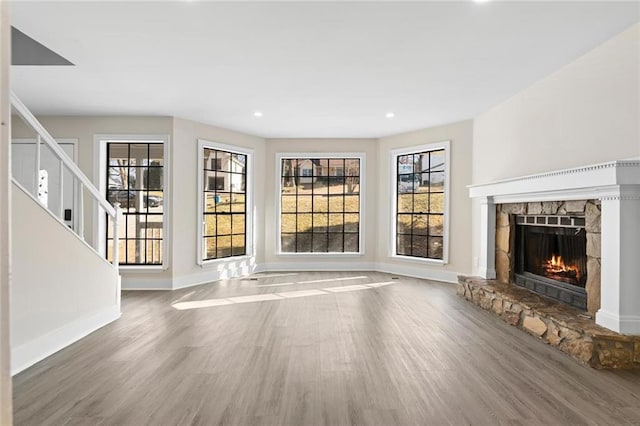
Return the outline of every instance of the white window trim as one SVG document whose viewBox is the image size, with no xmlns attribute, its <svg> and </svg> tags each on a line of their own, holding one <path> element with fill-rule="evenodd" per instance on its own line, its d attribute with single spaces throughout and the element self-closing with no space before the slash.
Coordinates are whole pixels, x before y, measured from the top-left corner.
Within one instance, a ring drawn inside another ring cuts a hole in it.
<svg viewBox="0 0 640 426">
<path fill-rule="evenodd" d="M 170 233 L 171 191 L 171 182 L 170 139 L 170 135 L 132 134 L 96 134 L 94 138 L 94 171 L 93 181 L 102 194 L 106 194 L 107 186 L 106 177 L 107 157 L 107 143 L 113 142 L 132 143 L 136 142 L 147 143 L 163 143 L 163 180 L 164 184 L 163 195 L 163 265 L 120 265 L 120 270 L 127 272 L 135 272 L 164 271 L 168 269 L 171 243 Z M 98 243 L 97 250 L 101 255 L 106 257 L 106 219 L 101 208 L 94 202 L 93 210 L 94 216 L 98 218 L 97 224 L 94 228 L 93 240 Z"/>
<path fill-rule="evenodd" d="M 450 194 L 450 141 L 445 141 L 397 149 L 390 152 L 390 193 L 392 196 L 391 208 L 390 247 L 389 257 L 396 259 L 410 261 L 425 264 L 444 265 L 448 264 L 449 254 Z M 397 166 L 397 157 L 403 155 L 427 151 L 439 150 L 440 149 L 445 149 L 445 183 L 444 188 L 445 196 L 444 209 L 443 240 L 443 260 L 436 259 L 424 258 L 397 254 L 397 183 L 396 181 L 398 173 Z"/>
<path fill-rule="evenodd" d="M 254 219 L 255 212 L 253 204 L 253 200 L 254 176 L 253 172 L 254 150 L 252 149 L 201 139 L 198 139 L 198 154 L 197 179 L 198 185 L 197 228 L 197 264 L 203 267 L 218 264 L 223 262 L 238 261 L 254 258 L 255 256 L 254 238 L 255 232 L 254 225 L 256 222 Z M 245 192 L 245 202 L 246 206 L 245 227 L 245 247 L 246 253 L 242 255 L 226 257 L 218 259 L 212 259 L 204 260 L 203 245 L 204 234 L 203 229 L 204 223 L 203 219 L 204 213 L 203 201 L 204 185 L 204 175 L 202 167 L 204 160 L 204 148 L 219 150 L 244 155 L 247 157 L 245 168 L 246 173 Z"/>
<path fill-rule="evenodd" d="M 338 258 L 361 257 L 365 255 L 365 240 L 364 235 L 365 223 L 364 204 L 366 181 L 366 154 L 362 152 L 332 152 L 328 153 L 314 152 L 288 153 L 276 153 L 276 171 L 275 182 L 277 191 L 276 196 L 276 256 L 327 258 Z M 356 158 L 360 160 L 359 205 L 359 252 L 305 252 L 301 253 L 283 252 L 281 248 L 281 222 L 282 166 L 282 159 L 300 159 L 298 158 L 321 159 L 333 159 Z"/>
</svg>

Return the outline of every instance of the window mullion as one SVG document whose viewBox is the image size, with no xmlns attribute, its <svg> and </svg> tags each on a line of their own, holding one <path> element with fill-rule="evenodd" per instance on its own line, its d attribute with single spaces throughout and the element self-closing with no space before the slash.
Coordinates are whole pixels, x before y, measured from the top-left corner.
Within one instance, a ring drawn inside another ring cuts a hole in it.
<svg viewBox="0 0 640 426">
<path fill-rule="evenodd" d="M 311 163 L 311 221 L 310 244 L 310 252 L 314 252 L 314 235 L 315 237 L 314 228 L 314 212 L 315 210 L 314 206 L 315 198 L 315 185 L 316 181 L 313 160 Z"/>
</svg>

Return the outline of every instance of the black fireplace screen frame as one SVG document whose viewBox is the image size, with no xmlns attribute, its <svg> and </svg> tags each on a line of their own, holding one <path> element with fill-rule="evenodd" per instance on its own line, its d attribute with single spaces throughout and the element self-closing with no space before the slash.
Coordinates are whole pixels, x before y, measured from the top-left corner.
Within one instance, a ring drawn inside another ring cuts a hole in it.
<svg viewBox="0 0 640 426">
<path fill-rule="evenodd" d="M 582 310 L 586 310 L 586 292 L 585 288 L 587 279 L 586 233 L 585 227 L 565 226 L 539 226 L 540 221 L 528 224 L 523 220 L 518 220 L 516 226 L 514 276 L 515 284 L 526 288 L 539 294 L 559 301 Z M 576 266 L 579 272 L 579 276 L 573 271 L 566 271 L 555 273 L 545 272 L 545 263 L 552 255 L 561 256 L 566 264 Z M 571 224 L 576 225 L 573 220 Z"/>
</svg>

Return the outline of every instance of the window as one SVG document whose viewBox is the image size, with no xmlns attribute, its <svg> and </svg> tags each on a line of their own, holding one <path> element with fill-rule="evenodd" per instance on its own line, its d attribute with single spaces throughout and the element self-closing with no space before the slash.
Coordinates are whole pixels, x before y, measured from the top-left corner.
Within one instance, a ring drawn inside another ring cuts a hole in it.
<svg viewBox="0 0 640 426">
<path fill-rule="evenodd" d="M 247 188 L 247 175 L 251 153 L 234 147 L 217 144 L 206 141 L 199 141 L 201 175 L 199 212 L 203 221 L 199 231 L 201 244 L 199 256 L 199 263 L 237 256 L 249 255 L 248 244 L 251 229 L 247 212 L 250 211 Z"/>
<path fill-rule="evenodd" d="M 113 204 L 119 202 L 123 212 L 123 218 L 120 224 L 120 265 L 163 265 L 164 195 L 164 143 L 141 141 L 126 142 L 122 141 L 115 142 L 111 141 L 106 144 L 107 166 L 106 180 L 107 184 L 107 200 Z M 106 252 L 108 257 L 112 255 L 113 237 L 112 222 L 107 220 Z"/>
<path fill-rule="evenodd" d="M 449 143 L 437 144 L 393 152 L 395 199 L 395 255 L 436 260 L 446 262 L 447 252 L 447 224 Z"/>
<path fill-rule="evenodd" d="M 321 157 L 303 154 L 293 156 L 279 155 L 280 211 L 280 224 L 279 253 L 361 253 L 360 213 L 361 209 L 361 176 L 364 155 L 345 155 L 341 157 L 329 155 Z"/>
</svg>

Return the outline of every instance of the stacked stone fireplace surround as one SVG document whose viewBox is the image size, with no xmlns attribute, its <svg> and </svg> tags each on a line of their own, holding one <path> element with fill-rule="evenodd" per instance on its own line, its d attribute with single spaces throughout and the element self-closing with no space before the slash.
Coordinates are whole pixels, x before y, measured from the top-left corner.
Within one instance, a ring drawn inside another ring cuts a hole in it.
<svg viewBox="0 0 640 426">
<path fill-rule="evenodd" d="M 484 309 L 498 316 L 508 323 L 521 329 L 564 352 L 583 363 L 595 368 L 640 368 L 640 336 L 620 334 L 595 323 L 594 318 L 601 306 L 602 226 L 602 201 L 596 198 L 556 201 L 547 196 L 545 201 L 531 201 L 542 192 L 534 192 L 540 188 L 547 193 L 554 191 L 546 181 L 553 179 L 553 185 L 558 185 L 558 176 L 579 176 L 585 173 L 616 171 L 616 186 L 603 186 L 608 191 L 625 194 L 612 198 L 624 202 L 638 199 L 638 182 L 635 174 L 629 185 L 620 176 L 619 171 L 636 170 L 640 162 L 614 162 L 607 164 L 520 178 L 513 181 L 499 182 L 470 188 L 471 196 L 482 201 L 483 210 L 481 231 L 489 231 L 480 235 L 481 243 L 487 244 L 479 263 L 486 261 L 484 277 L 459 276 L 458 294 Z M 585 311 L 568 306 L 515 285 L 515 242 L 516 218 L 523 215 L 572 217 L 584 217 L 586 235 L 587 277 L 586 287 L 587 303 Z M 519 181 L 526 181 L 528 185 L 539 185 L 530 191 L 512 190 Z M 500 202 L 499 198 L 521 198 L 527 202 Z M 568 192 L 573 196 L 574 188 L 569 188 Z"/>
<path fill-rule="evenodd" d="M 496 245 L 495 249 L 496 257 L 496 279 L 500 282 L 506 284 L 514 282 L 515 238 L 515 221 L 516 215 L 556 215 L 561 217 L 572 216 L 584 217 L 586 234 L 587 274 L 586 292 L 587 296 L 587 312 L 593 317 L 600 307 L 600 262 L 601 258 L 600 229 L 601 216 L 599 200 L 580 200 L 576 201 L 555 201 L 500 204 L 496 206 Z"/>
</svg>

